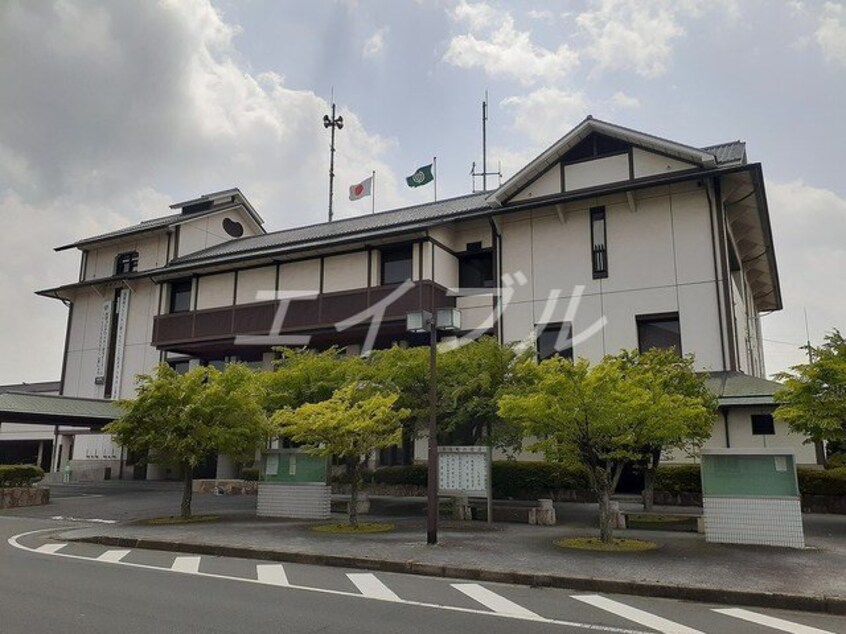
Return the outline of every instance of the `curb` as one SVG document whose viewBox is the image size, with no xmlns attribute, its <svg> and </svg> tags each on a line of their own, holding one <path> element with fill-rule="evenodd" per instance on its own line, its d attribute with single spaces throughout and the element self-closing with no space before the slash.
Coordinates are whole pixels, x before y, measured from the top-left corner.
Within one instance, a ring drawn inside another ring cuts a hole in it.
<svg viewBox="0 0 846 634">
<path fill-rule="evenodd" d="M 64 539 L 70 542 L 83 542 L 116 547 L 145 549 L 213 556 L 264 560 L 313 565 L 337 567 L 502 583 L 535 587 L 549 587 L 580 591 L 635 595 L 720 604 L 742 605 L 841 615 L 846 615 L 846 597 L 832 597 L 722 589 L 691 586 L 668 586 L 655 583 L 498 570 L 460 566 L 434 564 L 411 560 L 374 559 L 361 557 L 267 550 L 241 547 L 103 536 Z"/>
</svg>

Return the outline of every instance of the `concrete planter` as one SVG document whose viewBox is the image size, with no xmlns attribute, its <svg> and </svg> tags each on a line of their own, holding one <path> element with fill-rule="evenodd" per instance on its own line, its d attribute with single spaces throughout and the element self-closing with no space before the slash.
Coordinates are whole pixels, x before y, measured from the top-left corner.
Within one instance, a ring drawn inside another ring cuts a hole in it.
<svg viewBox="0 0 846 634">
<path fill-rule="evenodd" d="M 50 493 L 49 489 L 40 487 L 13 487 L 9 488 L 0 488 L 0 509 L 7 509 L 30 506 L 47 505 L 49 502 Z"/>
</svg>

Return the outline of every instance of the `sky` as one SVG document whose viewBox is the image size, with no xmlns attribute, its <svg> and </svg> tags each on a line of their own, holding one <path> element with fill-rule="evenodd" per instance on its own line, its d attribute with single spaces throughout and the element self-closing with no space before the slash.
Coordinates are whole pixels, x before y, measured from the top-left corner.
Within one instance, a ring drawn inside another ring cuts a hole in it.
<svg viewBox="0 0 846 634">
<path fill-rule="evenodd" d="M 337 133 L 335 217 L 370 213 L 370 199 L 348 202 L 346 189 L 376 171 L 376 210 L 431 200 L 431 188 L 408 189 L 403 179 L 437 155 L 439 198 L 472 192 L 471 165 L 481 163 L 481 102 L 488 93 L 488 167 L 507 178 L 588 114 L 694 146 L 744 139 L 750 161 L 763 164 L 785 309 L 762 318 L 768 370 L 775 373 L 803 360 L 806 311 L 811 342 L 817 345 L 831 328 L 846 330 L 846 189 L 841 151 L 846 135 L 846 2 L 751 0 L 591 0 L 548 2 L 345 0 L 315 2 L 276 0 L 4 0 L 0 5 L 0 292 L 4 302 L 0 317 L 0 383 L 59 379 L 67 311 L 60 302 L 35 296 L 34 291 L 76 280 L 78 253 L 53 253 L 56 246 L 167 213 L 171 203 L 238 186 L 264 217 L 269 231 L 325 220 L 327 212 L 329 135 L 321 123 L 333 97 L 346 125 Z"/>
</svg>

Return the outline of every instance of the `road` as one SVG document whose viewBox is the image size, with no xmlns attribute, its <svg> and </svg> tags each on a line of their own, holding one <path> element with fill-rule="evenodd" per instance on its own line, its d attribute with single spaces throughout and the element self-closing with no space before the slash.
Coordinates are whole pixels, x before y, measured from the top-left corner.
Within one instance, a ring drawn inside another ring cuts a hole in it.
<svg viewBox="0 0 846 634">
<path fill-rule="evenodd" d="M 127 490 L 112 488 L 59 491 L 49 516 L 43 508 L 0 513 L 0 630 L 1 634 L 82 633 L 229 633 L 394 632 L 575 633 L 579 632 L 691 634 L 772 634 L 779 631 L 797 634 L 846 634 L 846 617 L 616 595 L 596 595 L 549 588 L 537 588 L 345 569 L 133 549 L 119 549 L 91 544 L 57 542 L 49 536 L 59 527 L 81 524 L 67 519 L 126 519 L 133 499 L 146 510 L 171 502 L 171 489 Z M 203 504 L 227 504 L 214 500 Z"/>
</svg>

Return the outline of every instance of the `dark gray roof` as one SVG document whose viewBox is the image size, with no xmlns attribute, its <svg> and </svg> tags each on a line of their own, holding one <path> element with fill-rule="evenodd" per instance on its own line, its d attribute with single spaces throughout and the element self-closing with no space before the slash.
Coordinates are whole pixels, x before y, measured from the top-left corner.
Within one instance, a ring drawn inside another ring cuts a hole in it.
<svg viewBox="0 0 846 634">
<path fill-rule="evenodd" d="M 99 399 L 76 398 L 53 395 L 19 392 L 7 392 L 0 395 L 0 420 L 14 422 L 78 425 L 104 424 L 122 416 L 122 411 L 115 402 Z"/>
<path fill-rule="evenodd" d="M 775 405 L 773 396 L 778 389 L 782 387 L 780 383 L 734 371 L 710 372 L 707 380 L 707 384 L 710 390 L 718 397 L 720 405 L 730 406 L 747 405 Z"/>
<path fill-rule="evenodd" d="M 47 393 L 51 392 L 56 393 L 60 390 L 61 384 L 59 381 L 54 381 L 50 382 L 21 383 L 17 384 L 0 385 L 0 394 L 8 392 Z"/>
<path fill-rule="evenodd" d="M 454 216 L 461 216 L 474 211 L 488 211 L 491 207 L 484 201 L 489 193 L 480 192 L 463 196 L 415 206 L 300 227 L 230 241 L 172 260 L 173 264 L 197 262 L 224 256 L 268 250 L 276 251 L 284 248 L 316 241 L 325 242 L 350 236 L 372 232 L 386 232 L 394 228 L 400 228 L 423 224 L 431 225 L 435 221 L 448 219 Z"/>
<path fill-rule="evenodd" d="M 704 147 L 701 149 L 714 155 L 718 164 L 723 164 L 744 161 L 746 153 L 745 150 L 745 142 L 739 141 L 735 141 Z"/>
</svg>

